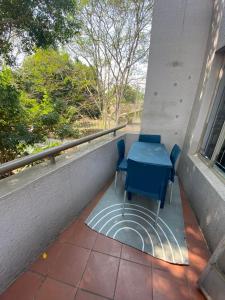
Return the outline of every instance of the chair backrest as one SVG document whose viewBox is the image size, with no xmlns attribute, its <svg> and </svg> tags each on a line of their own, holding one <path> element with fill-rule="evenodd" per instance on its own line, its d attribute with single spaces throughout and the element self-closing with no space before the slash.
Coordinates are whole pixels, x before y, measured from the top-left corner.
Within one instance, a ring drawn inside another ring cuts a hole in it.
<svg viewBox="0 0 225 300">
<path fill-rule="evenodd" d="M 142 142 L 157 143 L 161 143 L 161 136 L 159 135 L 152 135 L 144 134 L 140 134 L 139 137 L 139 141 Z"/>
<path fill-rule="evenodd" d="M 125 153 L 125 143 L 123 139 L 121 141 L 120 139 L 117 143 L 118 155 L 118 157 L 119 155 L 117 164 L 118 166 L 123 159 L 124 159 Z"/>
<path fill-rule="evenodd" d="M 138 194 L 151 197 L 151 198 L 156 199 L 162 200 L 165 190 L 165 188 L 168 182 L 170 171 L 170 169 L 161 166 L 145 164 L 128 159 L 128 164 L 126 180 L 125 188 L 128 192 L 132 192 Z"/>
<path fill-rule="evenodd" d="M 173 167 L 173 169 L 172 169 L 170 177 L 172 177 L 169 179 L 173 182 L 174 182 L 175 172 L 175 168 L 176 162 L 181 152 L 181 151 L 180 147 L 176 144 L 175 144 L 172 149 L 170 156 L 170 159 L 172 163 Z"/>
<path fill-rule="evenodd" d="M 181 151 L 180 147 L 176 144 L 175 144 L 172 149 L 170 156 L 170 159 L 173 165 L 173 167 L 174 167 L 179 156 Z"/>
</svg>

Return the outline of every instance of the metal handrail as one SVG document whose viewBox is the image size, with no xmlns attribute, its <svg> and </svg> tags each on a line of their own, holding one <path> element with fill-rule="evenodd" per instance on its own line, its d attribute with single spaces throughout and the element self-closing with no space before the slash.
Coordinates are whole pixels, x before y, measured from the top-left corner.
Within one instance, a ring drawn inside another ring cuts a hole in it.
<svg viewBox="0 0 225 300">
<path fill-rule="evenodd" d="M 115 137 L 116 131 L 126 127 L 127 123 L 122 125 L 118 126 L 108 130 L 106 130 L 78 139 L 74 141 L 70 142 L 57 146 L 51 148 L 35 154 L 33 154 L 17 159 L 1 164 L 0 165 L 0 174 L 4 174 L 5 173 L 19 168 L 39 160 L 43 159 L 47 157 L 50 158 L 53 163 L 55 162 L 55 155 L 63 151 L 82 144 L 90 141 L 113 132 Z"/>
</svg>

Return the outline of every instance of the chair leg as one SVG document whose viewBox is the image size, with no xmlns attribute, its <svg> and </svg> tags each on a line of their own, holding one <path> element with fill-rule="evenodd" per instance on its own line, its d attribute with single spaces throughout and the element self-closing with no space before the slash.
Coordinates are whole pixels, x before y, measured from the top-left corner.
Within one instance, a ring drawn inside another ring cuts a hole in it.
<svg viewBox="0 0 225 300">
<path fill-rule="evenodd" d="M 123 205 L 122 212 L 122 216 L 124 216 L 124 215 L 125 201 L 127 196 L 127 192 L 125 189 L 124 194 Z"/>
<path fill-rule="evenodd" d="M 116 171 L 115 177 L 115 181 L 114 186 L 116 191 L 117 179 L 118 175 L 118 171 Z"/>
<path fill-rule="evenodd" d="M 173 187 L 173 183 L 171 180 L 170 185 L 170 200 L 169 198 L 170 205 L 172 203 L 172 199 Z"/>
<path fill-rule="evenodd" d="M 157 211 L 156 216 L 155 222 L 155 226 L 157 226 L 157 224 L 159 213 L 161 201 L 158 201 Z"/>
</svg>

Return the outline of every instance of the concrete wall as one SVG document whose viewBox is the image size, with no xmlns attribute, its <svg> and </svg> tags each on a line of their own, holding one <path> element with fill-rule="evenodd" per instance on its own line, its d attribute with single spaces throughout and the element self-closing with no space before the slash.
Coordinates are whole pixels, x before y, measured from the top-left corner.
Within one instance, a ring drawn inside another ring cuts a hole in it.
<svg viewBox="0 0 225 300">
<path fill-rule="evenodd" d="M 198 85 L 196 96 L 188 126 L 188 128 L 180 161 L 178 171 L 180 178 L 183 183 L 186 192 L 190 200 L 206 239 L 211 250 L 213 251 L 222 237 L 225 233 L 225 185 L 223 180 L 217 177 L 213 169 L 208 167 L 206 163 L 201 160 L 198 154 L 205 122 L 215 97 L 222 72 L 222 68 L 224 61 L 224 53 L 216 53 L 217 50 L 225 45 L 224 34 L 224 0 L 214 1 L 213 15 L 206 56 L 203 65 L 201 76 Z"/>
<path fill-rule="evenodd" d="M 156 0 L 154 5 L 150 53 L 143 114 L 142 119 L 141 132 L 148 133 L 158 133 L 162 135 L 162 141 L 170 148 L 176 143 L 183 147 L 179 165 L 178 172 L 191 203 L 210 248 L 212 252 L 225 232 L 225 185 L 206 164 L 202 162 L 197 155 L 205 123 L 217 90 L 225 55 L 221 50 L 225 45 L 224 31 L 225 25 L 224 0 L 169 0 Z"/>
<path fill-rule="evenodd" d="M 198 84 L 205 55 L 211 22 L 212 6 L 212 0 L 155 0 L 153 16 L 150 51 L 144 106 L 142 117 L 141 131 L 145 133 L 158 133 L 162 135 L 162 140 L 170 149 L 175 142 L 182 146 L 185 136 L 188 123 Z"/>
<path fill-rule="evenodd" d="M 225 47 L 225 33 L 224 35 L 225 29 L 225 16 L 223 8 L 219 11 L 218 12 L 218 22 L 221 17 L 220 28 L 219 26 L 218 42 L 216 46 L 217 51 L 218 50 Z M 217 9 L 220 9 L 224 4 L 224 0 L 217 0 L 215 4 L 215 10 L 217 5 Z"/>
<path fill-rule="evenodd" d="M 89 147 L 77 152 L 58 157 L 55 165 L 43 164 L 31 168 L 21 173 L 5 179 L 0 182 L 0 291 L 2 291 L 29 263 L 35 259 L 70 221 L 77 216 L 82 209 L 88 204 L 103 187 L 106 183 L 114 175 L 117 157 L 116 141 L 121 137 L 117 137 L 112 139 L 95 144 L 91 143 Z"/>
<path fill-rule="evenodd" d="M 126 148 L 125 146 L 126 155 L 127 155 L 130 148 L 132 144 L 136 141 L 138 141 L 139 135 L 139 133 L 127 133 L 126 136 L 126 146 L 125 144 Z"/>
</svg>

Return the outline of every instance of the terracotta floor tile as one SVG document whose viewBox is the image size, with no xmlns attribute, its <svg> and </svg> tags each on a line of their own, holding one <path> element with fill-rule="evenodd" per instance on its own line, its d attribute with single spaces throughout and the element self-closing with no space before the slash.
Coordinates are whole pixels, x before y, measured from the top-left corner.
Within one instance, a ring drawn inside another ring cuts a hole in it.
<svg viewBox="0 0 225 300">
<path fill-rule="evenodd" d="M 108 255 L 92 251 L 90 255 L 86 269 L 84 275 L 80 284 L 80 288 L 84 289 L 105 297 L 113 298 L 117 275 L 119 263 L 119 259 Z"/>
<path fill-rule="evenodd" d="M 189 204 L 185 203 L 183 207 L 184 221 L 185 224 L 191 224 L 198 225 L 197 220 L 192 209 L 190 208 Z"/>
<path fill-rule="evenodd" d="M 33 300 L 35 295 L 45 278 L 42 276 L 28 271 L 20 276 L 6 291 L 1 297 L 0 299 L 3 300 Z"/>
<path fill-rule="evenodd" d="M 97 203 L 92 201 L 92 202 L 89 203 L 82 211 L 78 217 L 79 220 L 85 221 L 90 214 L 97 204 Z"/>
<path fill-rule="evenodd" d="M 194 246 L 196 247 L 189 248 L 189 258 L 190 266 L 188 269 L 187 274 L 191 282 L 196 282 L 199 276 L 206 266 L 209 259 L 209 255 L 208 250 L 201 246 L 202 247 L 198 246 L 200 247 Z"/>
<path fill-rule="evenodd" d="M 152 268 L 155 269 L 160 269 L 160 270 L 168 272 L 174 279 L 185 279 L 186 277 L 186 273 L 189 267 L 190 266 L 185 266 L 174 264 L 169 263 L 162 260 L 158 259 L 155 258 L 152 262 Z"/>
<path fill-rule="evenodd" d="M 42 255 L 30 266 L 30 270 L 34 271 L 43 275 L 47 275 L 49 271 L 50 266 L 55 262 L 57 261 L 59 256 L 63 250 L 64 247 L 63 244 L 62 244 L 58 242 L 54 242 L 45 252 L 47 253 L 47 258 L 45 259 L 43 259 Z"/>
<path fill-rule="evenodd" d="M 120 257 L 122 246 L 123 245 L 119 242 L 103 235 L 102 234 L 98 234 L 97 238 L 94 245 L 93 250 L 94 250 L 107 254 L 118 257 Z"/>
<path fill-rule="evenodd" d="M 194 224 L 186 224 L 185 227 L 185 232 L 187 239 L 187 241 L 199 241 L 203 242 L 206 247 L 205 241 L 202 234 L 200 229 L 198 225 Z"/>
<path fill-rule="evenodd" d="M 115 295 L 115 300 L 138 300 L 136 299 L 145 300 L 152 300 L 152 283 L 151 268 L 146 266 L 127 261 L 121 259 L 120 264 L 118 277 Z"/>
<path fill-rule="evenodd" d="M 93 230 L 91 230 L 82 220 L 78 220 L 74 226 L 74 227 L 72 235 L 68 238 L 67 242 L 71 243 L 75 245 L 89 249 L 92 249 L 94 244 L 97 237 L 97 233 Z"/>
<path fill-rule="evenodd" d="M 47 278 L 39 290 L 36 297 L 35 296 L 35 300 L 74 300 L 75 292 L 76 294 L 76 288 L 70 286 L 66 284 L 54 280 L 50 278 Z"/>
<path fill-rule="evenodd" d="M 167 272 L 157 269 L 153 269 L 153 299 L 156 300 L 187 300 L 185 299 L 190 300 L 189 295 L 189 291 L 187 283 L 185 280 L 178 280 L 172 276 Z"/>
<path fill-rule="evenodd" d="M 60 233 L 58 240 L 58 241 L 63 242 L 67 242 L 73 234 L 73 232 L 76 226 L 76 224 L 78 220 L 79 219 L 75 219 L 64 231 Z"/>
<path fill-rule="evenodd" d="M 80 279 L 81 279 L 87 263 L 90 252 L 89 250 L 72 245 L 68 244 L 63 244 L 64 247 L 57 260 L 52 263 L 51 264 L 49 268 L 48 275 L 53 278 L 60 281 L 76 286 L 79 284 Z"/>
<path fill-rule="evenodd" d="M 79 289 L 76 295 L 75 300 L 107 300 L 107 299 L 101 296 L 95 295 L 86 291 L 81 290 Z"/>
<path fill-rule="evenodd" d="M 197 286 L 198 285 L 192 285 L 190 286 L 189 287 L 189 296 L 190 300 L 206 300 L 205 296 L 202 293 Z"/>
<path fill-rule="evenodd" d="M 197 283 L 197 279 L 198 281 L 201 271 L 200 273 L 198 269 L 195 269 L 198 267 L 193 268 L 189 267 L 187 271 L 187 274 L 186 274 L 188 282 L 189 282 L 189 285 L 196 285 Z"/>
<path fill-rule="evenodd" d="M 125 245 L 122 246 L 121 258 L 124 259 L 134 262 L 146 265 L 151 266 L 152 262 L 154 258 L 150 255 L 143 252 L 132 247 Z"/>
<path fill-rule="evenodd" d="M 188 281 L 190 285 L 196 285 L 200 275 L 204 269 L 206 265 L 206 263 L 203 265 L 200 260 L 200 262 L 198 265 L 197 262 L 194 266 L 190 266 L 187 270 L 186 276 L 187 276 Z"/>
</svg>

